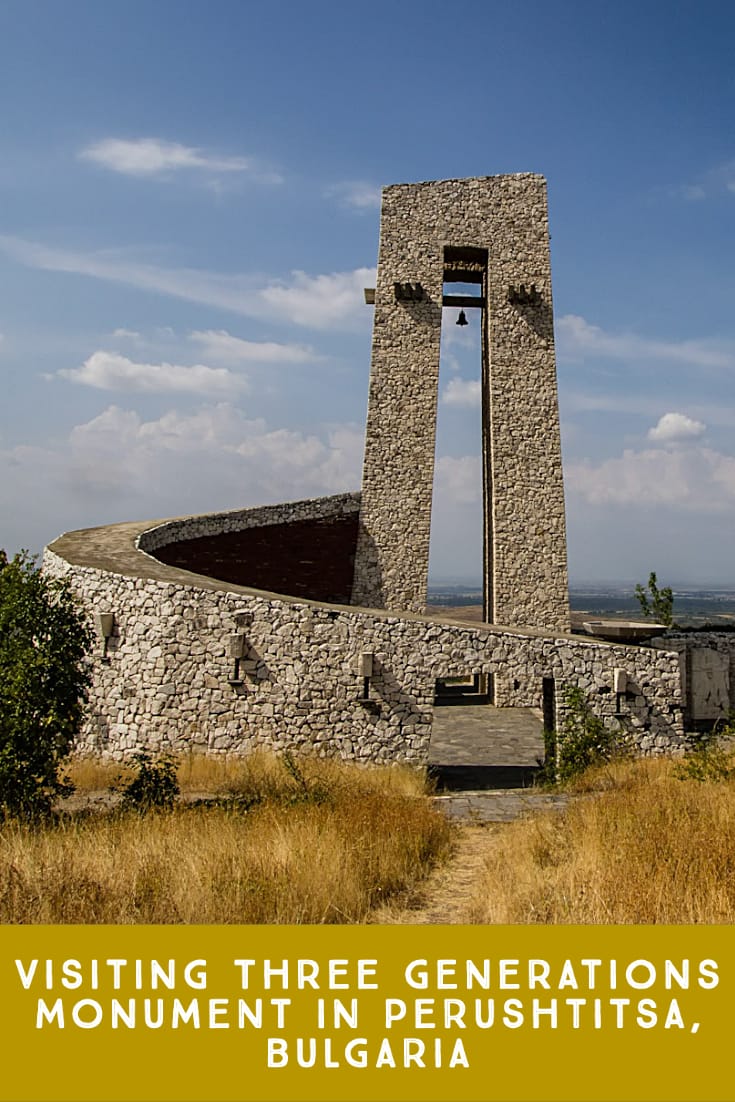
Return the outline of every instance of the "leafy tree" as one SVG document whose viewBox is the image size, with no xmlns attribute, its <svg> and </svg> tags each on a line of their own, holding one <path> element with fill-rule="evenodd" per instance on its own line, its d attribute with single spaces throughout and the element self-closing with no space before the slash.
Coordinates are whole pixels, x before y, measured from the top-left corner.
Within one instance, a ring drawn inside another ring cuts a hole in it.
<svg viewBox="0 0 735 1102">
<path fill-rule="evenodd" d="M 68 789 L 59 772 L 80 726 L 91 676 L 86 659 L 92 644 L 93 634 L 66 581 L 54 579 L 41 572 L 25 551 L 11 559 L 0 549 L 0 809 L 8 814 L 32 818 L 49 812 L 55 797 Z"/>
<path fill-rule="evenodd" d="M 650 572 L 647 588 L 639 584 L 635 587 L 635 595 L 640 605 L 644 617 L 651 617 L 658 622 L 669 627 L 674 626 L 673 619 L 673 593 L 671 587 L 658 588 L 656 572 Z"/>
</svg>

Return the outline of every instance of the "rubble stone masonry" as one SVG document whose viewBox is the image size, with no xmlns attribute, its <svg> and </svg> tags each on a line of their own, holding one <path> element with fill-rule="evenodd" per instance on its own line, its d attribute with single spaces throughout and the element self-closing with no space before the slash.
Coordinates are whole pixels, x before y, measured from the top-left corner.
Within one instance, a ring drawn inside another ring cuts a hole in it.
<svg viewBox="0 0 735 1102">
<path fill-rule="evenodd" d="M 305 749 L 359 761 L 425 763 L 431 734 L 435 679 L 469 673 L 497 674 L 506 694 L 499 704 L 541 706 L 543 678 L 554 678 L 558 709 L 562 706 L 565 685 L 580 685 L 596 711 L 611 724 L 621 724 L 644 753 L 685 746 L 679 654 L 663 650 L 617 645 L 572 636 L 468 623 L 434 622 L 423 616 L 324 603 L 222 582 L 162 563 L 154 555 L 165 543 L 260 525 L 271 528 L 275 539 L 287 538 L 288 522 L 355 511 L 355 497 L 335 498 L 161 522 L 121 524 L 63 535 L 46 550 L 43 569 L 67 578 L 90 613 L 113 612 L 114 624 L 109 640 L 98 639 L 89 716 L 79 747 L 119 759 L 141 748 L 245 753 L 257 747 Z M 626 670 L 629 688 L 622 719 L 615 719 L 616 699 L 612 688 L 615 668 Z M 359 659 L 365 652 L 374 656 L 367 703 Z M 236 672 L 232 635 L 243 642 Z"/>
<path fill-rule="evenodd" d="M 366 444 L 353 604 L 397 611 L 424 612 L 426 604 L 443 294 L 448 257 L 463 257 L 487 257 L 479 279 L 487 308 L 471 311 L 471 323 L 483 325 L 483 417 L 486 619 L 492 623 L 567 631 L 569 622 L 565 521 L 554 349 L 546 183 L 540 175 L 522 174 L 391 186 L 383 192 Z"/>
</svg>

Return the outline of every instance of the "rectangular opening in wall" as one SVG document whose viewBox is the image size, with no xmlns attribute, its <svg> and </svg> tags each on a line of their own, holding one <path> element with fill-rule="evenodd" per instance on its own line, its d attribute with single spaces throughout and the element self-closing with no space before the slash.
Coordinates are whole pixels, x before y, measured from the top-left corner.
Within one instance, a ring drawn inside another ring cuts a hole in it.
<svg viewBox="0 0 735 1102">
<path fill-rule="evenodd" d="M 429 581 L 431 591 L 441 590 L 441 602 L 451 606 L 454 594 L 459 617 L 489 621 L 492 604 L 487 501 L 488 474 L 485 441 L 486 345 L 485 307 L 487 284 L 487 250 L 467 247 L 446 247 L 444 251 L 442 328 L 430 550 Z"/>
<path fill-rule="evenodd" d="M 444 251 L 444 273 L 443 278 L 445 284 L 469 283 L 485 288 L 488 257 L 488 249 L 466 246 L 445 246 Z"/>
<path fill-rule="evenodd" d="M 551 678 L 543 678 L 542 685 L 542 707 L 543 729 L 552 733 L 556 728 L 555 680 Z"/>
<path fill-rule="evenodd" d="M 484 704 L 489 702 L 492 691 L 492 675 L 467 672 L 448 677 L 435 679 L 434 705 L 469 704 L 473 703 Z"/>
</svg>

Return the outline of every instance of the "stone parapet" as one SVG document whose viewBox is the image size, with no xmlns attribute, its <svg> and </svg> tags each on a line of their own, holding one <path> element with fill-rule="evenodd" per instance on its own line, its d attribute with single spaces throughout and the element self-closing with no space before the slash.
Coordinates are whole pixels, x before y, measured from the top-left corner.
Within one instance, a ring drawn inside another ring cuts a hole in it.
<svg viewBox="0 0 735 1102">
<path fill-rule="evenodd" d="M 136 539 L 136 546 L 142 551 L 152 554 L 164 546 L 183 541 L 241 531 L 252 528 L 280 526 L 307 520 L 357 513 L 360 507 L 360 493 L 344 493 L 323 498 L 309 499 L 286 503 L 175 518 L 157 523 L 154 527 L 142 531 Z"/>
</svg>

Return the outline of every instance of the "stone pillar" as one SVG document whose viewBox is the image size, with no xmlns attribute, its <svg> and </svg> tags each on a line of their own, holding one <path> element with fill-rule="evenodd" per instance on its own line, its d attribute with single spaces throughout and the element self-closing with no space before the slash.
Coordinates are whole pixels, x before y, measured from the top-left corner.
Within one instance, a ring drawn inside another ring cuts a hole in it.
<svg viewBox="0 0 735 1102">
<path fill-rule="evenodd" d="M 426 608 L 443 288 L 447 257 L 487 255 L 487 269 L 483 273 L 483 417 L 486 619 L 492 623 L 566 631 L 569 625 L 564 504 L 556 385 L 545 179 L 535 174 L 518 175 L 389 186 L 383 193 L 369 401 L 361 512 L 352 600 L 355 605 L 421 612 Z"/>
</svg>

